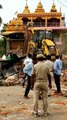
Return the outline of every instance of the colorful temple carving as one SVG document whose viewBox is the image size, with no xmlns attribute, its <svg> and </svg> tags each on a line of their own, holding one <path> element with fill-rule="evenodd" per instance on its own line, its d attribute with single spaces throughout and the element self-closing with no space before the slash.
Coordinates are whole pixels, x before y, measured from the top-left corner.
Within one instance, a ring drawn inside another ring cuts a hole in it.
<svg viewBox="0 0 67 120">
<path fill-rule="evenodd" d="M 50 30 L 52 31 L 54 35 L 54 39 L 56 43 L 56 44 L 61 45 L 62 43 L 62 32 L 63 32 L 67 31 L 67 29 L 65 25 L 65 17 L 62 16 L 62 13 L 60 9 L 59 13 L 56 8 L 56 6 L 54 2 L 53 3 L 51 7 L 50 12 L 46 12 L 45 9 L 44 9 L 42 4 L 40 0 L 39 2 L 36 9 L 35 9 L 34 13 L 31 13 L 28 6 L 27 2 L 26 0 L 26 4 L 24 9 L 22 13 L 18 13 L 17 16 L 18 17 L 14 19 L 9 21 L 9 22 L 5 30 L 5 32 L 3 32 L 3 35 L 7 37 L 5 38 L 8 38 L 7 46 L 9 43 L 10 47 L 9 49 L 16 49 L 19 44 L 20 48 L 23 48 L 23 45 L 25 40 L 27 36 L 26 37 L 27 31 L 26 33 L 27 29 L 27 24 L 29 23 L 33 23 L 33 26 L 30 28 L 33 30 L 40 30 L 38 29 L 45 30 Z M 25 34 L 22 33 L 26 32 L 25 33 Z"/>
</svg>

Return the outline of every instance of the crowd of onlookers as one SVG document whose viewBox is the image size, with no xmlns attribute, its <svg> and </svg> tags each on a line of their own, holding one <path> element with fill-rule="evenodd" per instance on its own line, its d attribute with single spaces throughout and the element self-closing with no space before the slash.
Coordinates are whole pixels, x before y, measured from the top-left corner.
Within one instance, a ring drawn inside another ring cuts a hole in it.
<svg viewBox="0 0 67 120">
<path fill-rule="evenodd" d="M 48 103 L 47 99 L 49 94 L 48 93 L 48 88 L 51 89 L 52 89 L 52 78 L 54 78 L 54 80 L 56 87 L 56 92 L 55 90 L 54 94 L 63 95 L 61 89 L 61 80 L 60 80 L 62 68 L 62 55 L 56 56 L 56 60 L 54 61 L 51 60 L 51 56 L 49 55 L 45 56 L 41 53 L 33 56 L 31 55 L 33 54 L 28 54 L 28 55 L 24 60 L 22 66 L 21 72 L 19 72 L 23 74 L 22 75 L 21 83 L 24 88 L 24 84 L 25 86 L 24 98 L 28 99 L 29 97 L 29 93 L 30 89 L 33 89 L 34 93 L 33 102 L 34 102 L 33 111 L 33 115 L 34 113 L 37 117 L 38 115 L 38 99 L 40 99 L 41 98 L 43 102 L 43 115 L 47 116 L 48 114 L 47 107 L 48 109 Z M 26 81 L 26 86 L 25 84 Z"/>
</svg>

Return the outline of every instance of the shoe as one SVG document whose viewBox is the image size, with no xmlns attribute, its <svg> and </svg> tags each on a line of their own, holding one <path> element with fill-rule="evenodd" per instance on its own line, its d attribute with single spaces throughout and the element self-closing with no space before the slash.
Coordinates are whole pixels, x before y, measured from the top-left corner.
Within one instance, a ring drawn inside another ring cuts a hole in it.
<svg viewBox="0 0 67 120">
<path fill-rule="evenodd" d="M 56 90 L 54 93 L 58 93 Z"/>
<path fill-rule="evenodd" d="M 51 94 L 48 94 L 48 97 L 51 97 Z"/>
<path fill-rule="evenodd" d="M 24 96 L 25 99 L 31 99 L 27 96 Z"/>
<path fill-rule="evenodd" d="M 38 113 L 34 111 L 33 110 L 32 115 L 33 115 L 37 117 L 39 117 Z"/>
<path fill-rule="evenodd" d="M 62 92 L 58 92 L 58 95 L 62 96 L 64 94 Z"/>
<path fill-rule="evenodd" d="M 42 96 L 39 96 L 39 100 L 42 100 Z"/>
<path fill-rule="evenodd" d="M 61 92 L 55 91 L 53 95 L 63 96 L 63 93 Z"/>
<path fill-rule="evenodd" d="M 47 113 L 44 113 L 43 116 L 45 117 L 49 116 L 49 115 L 48 111 Z"/>
</svg>

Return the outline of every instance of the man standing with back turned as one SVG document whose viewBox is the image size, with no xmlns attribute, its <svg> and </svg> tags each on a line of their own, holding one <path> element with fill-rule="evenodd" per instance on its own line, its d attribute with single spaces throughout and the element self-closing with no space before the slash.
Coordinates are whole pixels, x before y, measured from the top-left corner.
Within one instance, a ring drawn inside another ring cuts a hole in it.
<svg viewBox="0 0 67 120">
<path fill-rule="evenodd" d="M 54 78 L 57 90 L 54 92 L 57 94 L 62 95 L 60 83 L 60 79 L 62 67 L 62 59 L 61 61 L 62 57 L 63 56 L 56 56 L 56 59 L 54 63 Z"/>
<path fill-rule="evenodd" d="M 34 66 L 33 71 L 33 75 L 31 76 L 35 79 L 32 79 L 35 81 L 34 86 L 34 104 L 33 111 L 33 115 L 39 116 L 38 111 L 38 101 L 40 92 L 42 92 L 42 96 L 43 106 L 43 115 L 46 116 L 48 115 L 47 109 L 48 107 L 48 103 L 47 99 L 48 95 L 48 80 L 49 68 L 48 67 L 43 60 L 44 60 L 44 55 L 43 54 L 39 54 L 35 57 L 37 58 L 37 62 Z"/>
</svg>

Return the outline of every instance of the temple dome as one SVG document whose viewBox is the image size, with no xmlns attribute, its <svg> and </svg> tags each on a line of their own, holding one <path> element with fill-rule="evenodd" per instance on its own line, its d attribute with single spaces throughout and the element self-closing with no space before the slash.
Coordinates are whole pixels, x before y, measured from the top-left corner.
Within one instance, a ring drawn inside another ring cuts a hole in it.
<svg viewBox="0 0 67 120">
<path fill-rule="evenodd" d="M 50 12 L 57 12 L 56 6 L 55 6 L 54 2 L 53 2 Z"/>
<path fill-rule="evenodd" d="M 23 14 L 27 14 L 31 12 L 30 11 L 27 4 L 26 5 L 23 11 Z"/>
<path fill-rule="evenodd" d="M 43 6 L 41 2 L 39 2 L 35 11 L 35 13 L 39 14 L 40 13 L 44 13 L 45 11 L 43 8 Z"/>
</svg>

